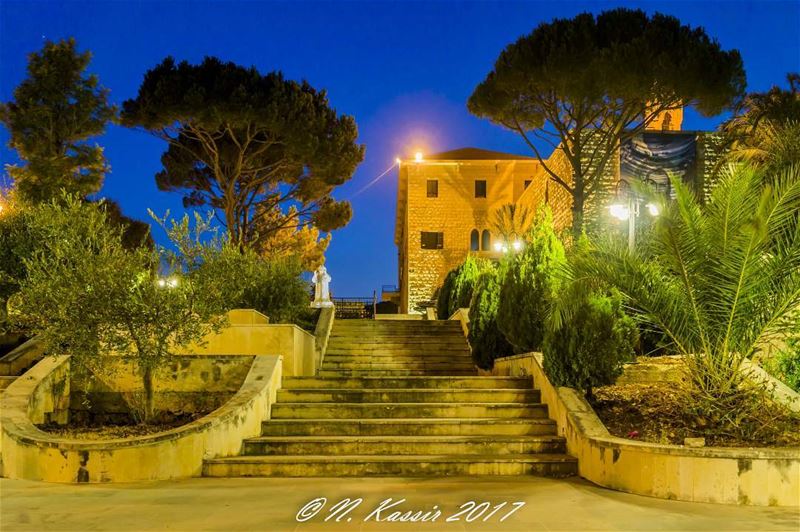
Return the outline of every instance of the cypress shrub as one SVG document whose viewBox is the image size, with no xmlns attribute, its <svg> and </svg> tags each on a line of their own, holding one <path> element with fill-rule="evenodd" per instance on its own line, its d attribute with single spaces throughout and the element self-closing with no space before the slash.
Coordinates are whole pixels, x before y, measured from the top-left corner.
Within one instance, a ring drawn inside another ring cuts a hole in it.
<svg viewBox="0 0 800 532">
<path fill-rule="evenodd" d="M 449 318 L 450 299 L 454 282 L 459 270 L 462 267 L 460 266 L 448 272 L 442 285 L 438 290 L 437 301 L 437 314 L 438 318 L 444 320 Z"/>
<path fill-rule="evenodd" d="M 565 250 L 554 229 L 552 215 L 549 208 L 541 209 L 531 230 L 524 251 L 511 258 L 500 289 L 497 317 L 498 327 L 517 352 L 527 352 L 541 349 L 549 307 L 558 289 L 558 271 L 565 263 Z"/>
<path fill-rule="evenodd" d="M 477 366 L 484 369 L 491 369 L 495 359 L 513 354 L 513 349 L 498 328 L 496 319 L 499 300 L 500 282 L 502 271 L 492 268 L 483 271 L 478 277 L 469 308 L 469 341 L 472 351 L 473 359 Z"/>
<path fill-rule="evenodd" d="M 448 316 L 460 308 L 465 308 L 470 307 L 474 289 L 481 274 L 486 271 L 494 271 L 494 266 L 489 260 L 468 256 L 464 262 L 457 270 L 457 274 L 454 279 L 452 289 L 449 297 Z"/>
<path fill-rule="evenodd" d="M 624 362 L 633 360 L 638 331 L 634 320 L 624 312 L 621 297 L 617 292 L 575 294 L 569 318 L 558 325 L 547 329 L 543 343 L 544 369 L 553 385 L 572 387 L 583 391 L 588 399 L 593 399 L 592 388 L 599 386 L 612 385 L 621 374 Z"/>
<path fill-rule="evenodd" d="M 449 272 L 438 291 L 437 302 L 437 315 L 439 319 L 448 319 L 458 308 L 469 308 L 474 287 L 479 275 L 485 270 L 494 268 L 492 263 L 485 259 L 468 256 L 463 263 Z"/>
</svg>

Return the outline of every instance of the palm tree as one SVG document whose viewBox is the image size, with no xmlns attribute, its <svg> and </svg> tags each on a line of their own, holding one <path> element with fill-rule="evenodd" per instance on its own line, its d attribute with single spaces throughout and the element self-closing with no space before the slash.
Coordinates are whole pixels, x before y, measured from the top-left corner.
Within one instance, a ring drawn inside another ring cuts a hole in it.
<svg viewBox="0 0 800 532">
<path fill-rule="evenodd" d="M 502 241 L 508 244 L 517 240 L 525 238 L 534 220 L 533 212 L 524 206 L 519 206 L 515 204 L 505 204 L 496 211 L 492 228 Z"/>
<path fill-rule="evenodd" d="M 800 73 L 787 74 L 789 89 L 774 86 L 766 92 L 748 94 L 736 108 L 735 115 L 721 126 L 721 131 L 725 137 L 730 149 L 723 161 L 747 161 L 762 167 L 776 169 L 789 164 L 800 163 Z"/>
<path fill-rule="evenodd" d="M 594 285 L 603 283 L 619 289 L 641 321 L 664 332 L 674 350 L 686 357 L 688 381 L 687 407 L 701 426 L 743 432 L 744 418 L 753 411 L 753 385 L 741 370 L 742 361 L 751 357 L 763 346 L 776 338 L 800 306 L 800 166 L 790 166 L 767 179 L 751 165 L 732 165 L 724 170 L 707 203 L 703 205 L 678 179 L 673 182 L 677 199 L 663 208 L 645 246 L 632 252 L 620 243 L 606 242 L 595 244 L 590 253 L 580 253 L 575 258 L 570 272 L 577 284 Z"/>
</svg>

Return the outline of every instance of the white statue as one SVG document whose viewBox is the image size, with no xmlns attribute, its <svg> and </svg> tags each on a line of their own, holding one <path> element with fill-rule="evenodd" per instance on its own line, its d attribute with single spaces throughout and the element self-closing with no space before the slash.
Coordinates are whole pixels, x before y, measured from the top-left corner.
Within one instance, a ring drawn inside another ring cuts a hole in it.
<svg viewBox="0 0 800 532">
<path fill-rule="evenodd" d="M 315 298 L 311 306 L 315 308 L 328 307 L 334 306 L 330 299 L 329 285 L 331 278 L 324 265 L 321 265 L 314 273 L 312 278 L 312 282 L 315 283 Z"/>
</svg>

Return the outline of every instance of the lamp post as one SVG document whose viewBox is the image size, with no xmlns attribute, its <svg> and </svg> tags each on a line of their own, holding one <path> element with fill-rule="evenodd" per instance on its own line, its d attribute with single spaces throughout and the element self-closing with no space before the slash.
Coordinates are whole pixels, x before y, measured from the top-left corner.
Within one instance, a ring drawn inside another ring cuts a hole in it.
<svg viewBox="0 0 800 532">
<path fill-rule="evenodd" d="M 621 221 L 628 221 L 628 248 L 631 253 L 635 249 L 636 220 L 640 213 L 641 198 L 631 190 L 630 186 L 625 180 L 620 180 L 617 184 L 615 192 L 615 201 L 609 207 L 609 211 L 611 215 Z M 654 203 L 648 202 L 645 206 L 649 215 L 655 217 L 659 215 L 659 207 Z"/>
</svg>

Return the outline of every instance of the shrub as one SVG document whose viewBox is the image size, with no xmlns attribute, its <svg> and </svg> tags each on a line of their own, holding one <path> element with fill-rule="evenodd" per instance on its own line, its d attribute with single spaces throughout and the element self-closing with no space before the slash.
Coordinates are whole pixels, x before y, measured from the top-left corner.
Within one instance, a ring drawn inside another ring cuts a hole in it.
<svg viewBox="0 0 800 532">
<path fill-rule="evenodd" d="M 517 255 L 511 258 L 500 288 L 497 322 L 499 328 L 518 353 L 541 349 L 544 333 L 544 323 L 548 314 L 548 308 L 558 289 L 558 277 L 557 272 L 565 263 L 565 251 L 553 228 L 552 214 L 549 209 L 542 209 L 531 229 L 525 249 Z"/>
<path fill-rule="evenodd" d="M 144 397 L 137 418 L 145 422 L 151 419 L 154 411 L 153 374 L 158 367 L 164 365 L 179 348 L 190 343 L 200 342 L 205 335 L 222 324 L 222 308 L 211 284 L 205 285 L 192 275 L 191 266 L 180 253 L 142 247 L 129 250 L 124 248 L 121 227 L 110 224 L 102 205 L 83 202 L 75 197 L 65 196 L 61 201 L 40 205 L 31 210 L 29 221 L 31 229 L 40 237 L 36 252 L 23 259 L 26 275 L 13 299 L 13 318 L 41 336 L 46 352 L 53 354 L 70 354 L 73 368 L 99 374 L 108 369 L 110 360 L 132 361 L 141 375 Z"/>
<path fill-rule="evenodd" d="M 800 322 L 793 329 L 786 341 L 786 345 L 776 353 L 772 358 L 767 361 L 765 369 L 795 391 L 800 392 Z"/>
<path fill-rule="evenodd" d="M 493 268 L 483 271 L 478 277 L 469 308 L 469 341 L 472 351 L 473 359 L 478 367 L 485 369 L 491 369 L 495 359 L 513 354 L 513 349 L 498 328 L 496 319 L 499 300 L 501 270 Z"/>
<path fill-rule="evenodd" d="M 575 265 L 574 277 L 608 284 L 623 293 L 627 306 L 635 310 L 640 320 L 662 331 L 670 341 L 674 352 L 684 355 L 688 377 L 683 401 L 686 416 L 695 420 L 705 435 L 732 434 L 749 439 L 760 428 L 751 415 L 764 405 L 764 386 L 753 384 L 742 370 L 742 361 L 752 357 L 764 343 L 787 332 L 785 321 L 793 316 L 800 303 L 800 243 L 797 210 L 800 199 L 800 165 L 765 174 L 745 164 L 726 168 L 713 188 L 707 202 L 703 203 L 678 179 L 673 180 L 675 200 L 664 206 L 655 222 L 644 247 L 631 251 L 619 244 L 598 242 L 592 253 L 583 255 Z"/>
<path fill-rule="evenodd" d="M 446 319 L 460 308 L 469 308 L 475 284 L 480 274 L 485 271 L 493 268 L 493 264 L 489 260 L 468 256 L 462 264 L 448 273 L 442 286 L 439 290 L 437 301 L 437 316 L 441 319 Z"/>
<path fill-rule="evenodd" d="M 448 319 L 451 314 L 449 311 L 450 307 L 450 299 L 454 282 L 459 270 L 462 267 L 460 266 L 448 272 L 442 285 L 438 290 L 437 299 L 437 317 L 440 319 Z"/>
<path fill-rule="evenodd" d="M 579 293 L 573 290 L 567 295 L 573 297 L 569 319 L 547 329 L 543 342 L 544 370 L 554 385 L 572 387 L 583 391 L 589 399 L 593 398 L 592 391 L 594 387 L 613 384 L 622 372 L 624 362 L 633 360 L 635 345 L 637 341 L 637 328 L 633 319 L 624 313 L 621 296 L 615 292 L 609 294 L 595 293 Z"/>
</svg>

